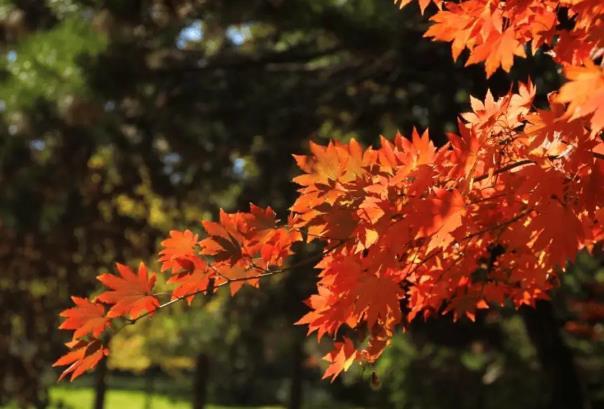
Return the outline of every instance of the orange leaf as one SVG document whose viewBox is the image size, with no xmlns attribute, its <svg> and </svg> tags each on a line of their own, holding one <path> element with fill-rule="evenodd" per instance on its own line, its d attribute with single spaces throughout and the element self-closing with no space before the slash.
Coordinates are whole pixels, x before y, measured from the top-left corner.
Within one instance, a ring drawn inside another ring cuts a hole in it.
<svg viewBox="0 0 604 409">
<path fill-rule="evenodd" d="M 356 313 L 360 315 L 365 314 L 368 327 L 371 328 L 375 323 L 379 321 L 383 323 L 392 320 L 399 322 L 402 316 L 399 301 L 405 295 L 397 282 L 393 281 L 390 277 L 377 277 L 373 275 L 364 275 L 354 292 L 358 298 L 355 303 Z"/>
<path fill-rule="evenodd" d="M 56 361 L 52 367 L 65 366 L 69 366 L 60 374 L 59 381 L 63 379 L 71 373 L 70 381 L 72 381 L 79 376 L 88 371 L 95 368 L 99 361 L 108 355 L 108 349 L 104 347 L 99 340 L 95 339 L 89 342 L 83 341 L 73 341 L 66 344 L 71 350 Z"/>
<path fill-rule="evenodd" d="M 418 0 L 421 13 L 424 14 L 425 10 L 432 1 L 439 9 L 442 7 L 443 0 Z M 394 4 L 398 6 L 401 9 L 410 3 L 411 3 L 412 0 L 394 0 Z"/>
<path fill-rule="evenodd" d="M 487 79 L 501 66 L 505 72 L 509 72 L 513 64 L 513 60 L 514 56 L 526 57 L 524 50 L 523 44 L 518 41 L 515 37 L 515 31 L 510 27 L 502 33 L 493 30 L 488 39 L 478 46 L 473 48 L 465 66 L 485 61 L 485 68 Z"/>
<path fill-rule="evenodd" d="M 195 258 L 191 264 L 191 268 L 180 273 L 174 274 L 168 279 L 169 284 L 170 282 L 178 285 L 172 292 L 172 299 L 186 297 L 188 302 L 192 302 L 196 293 L 201 293 L 206 291 L 213 273 L 209 271 L 206 264 L 200 258 Z"/>
<path fill-rule="evenodd" d="M 233 266 L 216 266 L 219 276 L 224 278 L 227 280 L 234 280 L 230 282 L 230 291 L 231 295 L 235 295 L 245 283 L 253 287 L 258 287 L 259 283 L 259 279 L 258 277 L 259 273 L 257 269 L 244 267 L 240 265 L 235 265 Z"/>
<path fill-rule="evenodd" d="M 350 339 L 344 336 L 344 342 L 335 342 L 333 350 L 322 358 L 330 363 L 322 378 L 323 379 L 331 377 L 331 382 L 333 382 L 341 372 L 348 370 L 357 357 L 358 353 Z"/>
<path fill-rule="evenodd" d="M 557 102 L 568 103 L 567 113 L 571 120 L 583 117 L 591 117 L 591 128 L 592 133 L 596 134 L 604 128 L 604 68 L 599 67 L 589 60 L 582 66 L 566 66 L 564 72 L 569 81 L 563 85 L 557 98 Z"/>
<path fill-rule="evenodd" d="M 462 225 L 462 218 L 465 213 L 465 206 L 464 199 L 457 190 L 450 192 L 440 189 L 436 189 L 436 198 L 432 199 L 428 202 L 431 205 L 425 207 L 423 213 L 427 219 L 427 223 L 421 225 L 420 236 L 430 236 L 426 252 L 428 253 L 433 249 L 439 247 L 443 248 L 449 246 L 454 240 L 452 234 L 456 229 Z"/>
<path fill-rule="evenodd" d="M 163 249 L 160 253 L 159 261 L 162 263 L 162 271 L 173 269 L 179 271 L 182 267 L 182 263 L 179 259 L 188 259 L 195 256 L 195 247 L 198 241 L 198 236 L 189 230 L 181 231 L 172 230 L 169 234 L 169 238 L 161 242 Z"/>
<path fill-rule="evenodd" d="M 99 295 L 97 299 L 102 302 L 113 305 L 109 311 L 107 316 L 111 318 L 123 316 L 128 316 L 132 319 L 136 319 L 145 312 L 149 313 L 155 311 L 159 306 L 159 301 L 153 294 L 153 287 L 157 277 L 153 274 L 149 277 L 146 266 L 142 263 L 139 264 L 138 274 L 134 274 L 128 266 L 118 263 L 117 262 L 116 266 L 120 276 L 109 274 L 103 274 L 97 277 L 98 280 L 113 291 L 107 291 Z"/>
<path fill-rule="evenodd" d="M 237 262 L 242 256 L 242 244 L 243 238 L 238 232 L 238 219 L 237 214 L 228 214 L 222 210 L 220 212 L 220 223 L 209 221 L 204 221 L 201 223 L 209 236 L 200 242 L 201 250 L 201 254 L 214 257 L 216 261 L 228 261 L 233 264 Z"/>
<path fill-rule="evenodd" d="M 103 305 L 98 303 L 92 302 L 89 299 L 72 296 L 75 307 L 67 309 L 61 312 L 60 316 L 67 319 L 59 326 L 59 329 L 74 330 L 73 338 L 76 339 L 83 337 L 89 334 L 98 338 L 109 324 L 109 318 L 105 316 L 105 309 Z"/>
</svg>

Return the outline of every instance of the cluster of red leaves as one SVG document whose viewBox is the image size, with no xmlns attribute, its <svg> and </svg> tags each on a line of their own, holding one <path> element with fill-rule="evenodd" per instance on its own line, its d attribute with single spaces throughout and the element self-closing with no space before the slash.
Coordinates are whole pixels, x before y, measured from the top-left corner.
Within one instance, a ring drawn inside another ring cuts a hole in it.
<svg viewBox="0 0 604 409">
<path fill-rule="evenodd" d="M 263 209 L 252 204 L 249 212 L 227 213 L 221 210 L 218 222 L 206 221 L 202 223 L 207 236 L 199 242 L 197 236 L 188 230 L 183 232 L 175 231 L 170 232 L 170 238 L 162 242 L 163 249 L 160 253 L 160 261 L 162 265 L 162 271 L 170 271 L 171 275 L 168 281 L 177 285 L 171 294 L 173 298 L 185 297 L 191 302 L 194 293 L 205 292 L 211 280 L 215 288 L 229 283 L 232 296 L 245 284 L 257 287 L 260 277 L 275 268 L 280 268 L 291 253 L 291 245 L 302 238 L 298 232 L 287 227 L 278 227 L 275 212 L 270 208 Z"/>
<path fill-rule="evenodd" d="M 275 269 L 283 266 L 286 258 L 291 254 L 291 245 L 302 238 L 299 233 L 286 227 L 278 227 L 275 213 L 269 208 L 263 209 L 252 204 L 249 212 L 226 213 L 221 211 L 219 222 L 203 221 L 203 227 L 207 235 L 202 241 L 192 231 L 171 231 L 169 238 L 163 241 L 159 257 L 162 272 L 170 272 L 167 281 L 174 284 L 168 303 L 161 304 L 154 290 L 156 274 L 149 275 L 145 266 L 142 262 L 136 275 L 125 265 L 117 264 L 118 276 L 111 274 L 102 274 L 97 278 L 108 290 L 91 299 L 72 297 L 75 306 L 62 312 L 60 316 L 65 318 L 59 329 L 74 330 L 72 341 L 66 344 L 71 351 L 55 362 L 54 366 L 68 366 L 61 375 L 60 379 L 71 373 L 72 380 L 95 366 L 108 353 L 107 340 L 102 334 L 118 320 L 125 320 L 124 324 L 131 323 L 175 301 L 183 299 L 191 302 L 196 295 L 214 292 L 217 287 L 229 285 L 233 295 L 245 284 L 257 286 L 260 277 L 274 273 Z M 107 311 L 105 305 L 111 306 Z"/>
<path fill-rule="evenodd" d="M 566 76 L 570 81 L 562 87 L 556 102 L 567 104 L 567 114 L 570 120 L 588 116 L 592 118 L 592 131 L 596 133 L 604 129 L 604 68 L 593 63 L 604 58 L 604 2 L 600 0 L 464 0 L 457 2 L 438 0 L 418 0 L 422 12 L 433 2 L 438 10 L 430 19 L 432 23 L 424 35 L 434 40 L 451 43 L 453 57 L 456 61 L 464 50 L 469 50 L 466 65 L 484 62 L 487 77 L 491 76 L 499 67 L 509 73 L 516 56 L 525 57 L 528 50 L 532 52 L 546 48 L 555 61 L 563 67 Z M 401 8 L 413 0 L 394 0 Z"/>
<path fill-rule="evenodd" d="M 567 113 L 571 119 L 592 115 L 592 130 L 599 133 L 604 127 L 604 69 L 595 65 L 592 60 L 604 58 L 604 2 L 597 0 L 468 0 L 457 2 L 433 1 L 438 7 L 437 13 L 431 17 L 432 24 L 424 36 L 440 41 L 451 42 L 453 59 L 457 60 L 464 49 L 468 49 L 467 65 L 484 62 L 487 78 L 500 67 L 507 72 L 511 69 L 515 56 L 525 57 L 529 47 L 532 53 L 545 46 L 549 49 L 548 53 L 562 66 L 569 81 L 561 90 L 557 102 L 568 103 Z M 432 0 L 418 0 L 422 13 Z M 395 0 L 402 7 L 412 0 Z"/>
<path fill-rule="evenodd" d="M 604 69 L 596 63 L 604 51 L 604 3 L 600 0 L 463 0 L 458 2 L 419 0 L 422 13 L 432 2 L 438 9 L 425 36 L 452 43 L 454 59 L 466 48 L 470 51 L 467 63 L 485 62 L 488 77 L 499 67 L 509 71 L 515 56 L 524 56 L 529 43 L 533 51 L 542 46 L 562 65 L 568 80 L 558 93 L 549 94 L 549 109 L 534 109 L 535 88 L 530 82 L 496 100 L 489 92 L 484 101 L 471 99 L 472 111 L 461 115 L 457 134 L 450 134 L 448 144 L 436 149 L 426 132 L 413 131 L 410 140 L 398 134 L 392 142 L 382 138 L 380 147 L 364 149 L 354 139 L 346 144 L 333 142 L 324 147 L 310 143 L 310 156 L 294 156 L 303 173 L 293 180 L 300 188 L 287 223 L 279 227 L 274 211 L 251 206 L 250 212 L 220 213 L 219 222 L 202 222 L 206 234 L 202 240 L 191 231 L 172 231 L 162 245 L 159 260 L 173 287 L 170 301 L 161 305 L 153 293 L 154 276 L 149 277 L 143 265 L 137 275 L 119 264 L 120 277 L 106 274 L 98 278 L 110 290 L 91 300 L 74 297 L 75 307 L 61 313 L 66 319 L 60 328 L 74 330 L 70 351 L 54 365 L 69 365 L 61 377 L 72 372 L 72 379 L 93 366 L 107 353 L 101 336 L 114 320 L 123 317 L 135 320 L 177 300 L 191 300 L 198 294 L 213 292 L 217 287 L 229 285 L 232 295 L 245 283 L 256 287 L 260 278 L 283 270 L 294 242 L 320 240 L 325 244 L 316 291 L 307 301 L 310 311 L 298 321 L 321 339 L 325 335 L 337 341 L 325 359 L 329 364 L 324 376 L 334 378 L 356 361 L 374 362 L 388 345 L 396 327 L 404 327 L 415 318 L 450 313 L 454 319 L 464 316 L 473 320 L 477 310 L 503 304 L 508 300 L 516 306 L 533 304 L 557 284 L 559 271 L 579 251 L 604 239 L 604 142 Z M 411 0 L 397 0 L 401 8 Z"/>
<path fill-rule="evenodd" d="M 440 41 L 451 42 L 453 58 L 457 59 L 465 48 L 470 52 L 465 65 L 484 62 L 487 76 L 490 76 L 500 67 L 509 72 L 515 56 L 526 57 L 527 47 L 533 52 L 546 45 L 558 63 L 565 65 L 582 65 L 585 60 L 592 58 L 604 47 L 604 22 L 601 16 L 604 12 L 604 4 L 599 0 L 465 0 L 457 2 L 437 0 L 418 0 L 422 13 L 432 1 L 439 9 L 431 18 L 432 24 L 424 36 Z M 412 0 L 394 0 L 402 7 Z"/>
<path fill-rule="evenodd" d="M 383 139 L 380 148 L 362 150 L 354 140 L 347 144 L 332 143 L 325 147 L 311 145 L 312 156 L 295 158 L 305 174 L 294 180 L 301 185 L 300 194 L 293 206 L 295 226 L 314 233 L 308 240 L 318 237 L 334 248 L 317 266 L 320 270 L 317 293 L 308 300 L 311 311 L 297 323 L 308 325 L 309 331 L 335 338 L 342 332 L 355 338 L 363 348 L 351 351 L 349 342 L 335 343 L 336 350 L 325 358 L 332 363 L 325 376 L 335 375 L 347 367 L 350 359 L 372 362 L 380 355 L 397 326 L 405 325 L 419 315 L 426 318 L 434 314 L 449 313 L 474 319 L 475 311 L 510 300 L 517 306 L 532 304 L 556 284 L 558 270 L 582 248 L 589 248 L 604 237 L 602 226 L 604 218 L 604 161 L 597 157 L 604 149 L 604 143 L 591 132 L 588 118 L 569 119 L 563 108 L 537 112 L 531 108 L 535 91 L 531 84 L 521 84 L 518 92 L 495 99 L 488 93 L 485 103 L 472 99 L 473 111 L 462 115 L 458 135 L 450 135 L 448 144 L 438 149 L 433 146 L 426 131 L 421 137 L 415 130 L 410 140 L 398 134 L 393 142 Z"/>
<path fill-rule="evenodd" d="M 72 380 L 95 366 L 108 352 L 102 335 L 111 324 L 112 320 L 122 317 L 134 320 L 145 314 L 153 313 L 159 306 L 159 300 L 151 293 L 156 279 L 154 274 L 149 275 L 146 266 L 141 262 L 137 275 L 127 266 L 117 263 L 118 276 L 111 274 L 102 274 L 96 278 L 108 289 L 93 299 L 72 297 L 75 306 L 64 311 L 59 315 L 66 319 L 59 328 L 67 330 L 74 330 L 72 340 L 66 344 L 71 351 L 55 362 L 53 366 L 67 366 L 59 380 L 70 374 Z M 106 305 L 111 307 L 106 310 Z"/>
</svg>

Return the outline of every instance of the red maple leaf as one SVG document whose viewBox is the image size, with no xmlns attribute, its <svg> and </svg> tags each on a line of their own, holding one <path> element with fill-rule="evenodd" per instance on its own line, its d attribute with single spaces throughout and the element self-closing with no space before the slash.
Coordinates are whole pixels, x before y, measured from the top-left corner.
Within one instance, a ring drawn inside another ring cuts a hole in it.
<svg viewBox="0 0 604 409">
<path fill-rule="evenodd" d="M 231 296 L 232 295 L 236 294 L 245 283 L 253 287 L 258 287 L 259 283 L 258 275 L 261 273 L 257 269 L 250 267 L 246 267 L 238 264 L 233 266 L 223 265 L 219 265 L 215 267 L 218 277 L 223 279 L 229 282 Z"/>
<path fill-rule="evenodd" d="M 404 293 L 398 284 L 389 277 L 379 277 L 372 275 L 365 275 L 360 281 L 355 291 L 357 299 L 355 305 L 355 312 L 359 315 L 365 315 L 368 328 L 371 328 L 378 320 L 382 323 L 392 320 L 399 322 L 401 319 L 401 311 L 399 301 L 404 295 Z"/>
<path fill-rule="evenodd" d="M 514 56 L 526 57 L 523 44 L 516 39 L 515 32 L 511 27 L 501 33 L 495 30 L 491 31 L 489 37 L 485 42 L 474 48 L 471 52 L 470 56 L 466 62 L 466 66 L 484 61 L 487 79 L 501 66 L 504 71 L 509 72 L 513 64 Z"/>
<path fill-rule="evenodd" d="M 220 213 L 220 222 L 202 221 L 203 226 L 209 236 L 200 242 L 201 250 L 201 254 L 214 257 L 217 262 L 227 261 L 233 264 L 237 262 L 243 256 L 242 251 L 242 243 L 244 240 L 239 231 L 238 224 L 240 220 L 237 213 L 233 214 L 229 214 L 221 210 Z"/>
<path fill-rule="evenodd" d="M 322 358 L 330 363 L 322 378 L 323 379 L 331 377 L 331 381 L 332 383 L 341 372 L 348 370 L 357 357 L 358 353 L 350 339 L 344 336 L 344 342 L 336 342 L 334 345 L 334 349 Z"/>
<path fill-rule="evenodd" d="M 195 248 L 198 243 L 198 236 L 189 230 L 182 231 L 172 230 L 169 234 L 169 238 L 161 242 L 163 249 L 159 252 L 160 256 L 159 260 L 162 264 L 161 272 L 171 269 L 179 271 L 181 269 L 183 264 L 183 260 L 187 260 L 196 255 Z"/>
<path fill-rule="evenodd" d="M 99 361 L 108 355 L 108 351 L 98 339 L 95 339 L 90 341 L 76 340 L 65 344 L 72 350 L 61 357 L 57 361 L 53 363 L 53 367 L 69 366 L 60 374 L 59 381 L 63 379 L 71 373 L 70 381 L 72 381 L 79 376 L 88 371 L 95 368 Z"/>
<path fill-rule="evenodd" d="M 132 319 L 136 319 L 145 312 L 149 313 L 155 311 L 159 306 L 159 301 L 153 294 L 153 287 L 156 280 L 155 273 L 149 277 L 146 266 L 142 263 L 139 264 L 138 274 L 134 274 L 128 266 L 118 263 L 117 262 L 116 266 L 120 276 L 109 274 L 102 274 L 96 278 L 110 290 L 101 294 L 96 298 L 100 301 L 109 304 L 113 304 L 107 315 L 110 318 L 124 316 L 128 316 Z"/>
<path fill-rule="evenodd" d="M 433 249 L 439 247 L 443 248 L 449 246 L 454 240 L 452 234 L 456 229 L 462 225 L 462 218 L 466 211 L 463 198 L 457 190 L 451 192 L 440 189 L 436 189 L 434 199 L 423 202 L 423 210 L 420 214 L 425 217 L 420 226 L 420 233 L 417 237 L 429 237 L 429 240 L 426 252 L 428 253 Z"/>
<path fill-rule="evenodd" d="M 89 299 L 72 296 L 71 298 L 76 306 L 60 312 L 60 316 L 67 319 L 59 326 L 59 329 L 74 330 L 73 339 L 77 339 L 90 334 L 97 339 L 109 324 L 109 319 L 105 314 L 105 308 L 102 304 L 90 301 Z"/>
<path fill-rule="evenodd" d="M 604 128 L 604 68 L 599 67 L 590 61 L 586 61 L 585 66 L 566 66 L 564 72 L 569 81 L 563 85 L 557 98 L 557 102 L 568 103 L 567 113 L 571 119 L 575 119 L 587 116 L 591 117 L 591 123 L 592 131 L 595 135 Z"/>
<path fill-rule="evenodd" d="M 179 273 L 173 273 L 167 282 L 176 284 L 177 286 L 172 292 L 172 299 L 181 298 L 185 297 L 190 304 L 196 295 L 202 293 L 207 290 L 210 282 L 210 278 L 214 275 L 211 270 L 209 270 L 205 262 L 199 258 L 195 258 L 191 262 L 190 268 L 183 270 Z"/>
</svg>

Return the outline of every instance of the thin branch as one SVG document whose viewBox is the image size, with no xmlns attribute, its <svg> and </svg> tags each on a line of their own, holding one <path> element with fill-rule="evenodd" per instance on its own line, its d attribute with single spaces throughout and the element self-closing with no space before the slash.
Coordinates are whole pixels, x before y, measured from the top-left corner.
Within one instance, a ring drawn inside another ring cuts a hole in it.
<svg viewBox="0 0 604 409">
<path fill-rule="evenodd" d="M 513 163 L 509 164 L 501 168 L 495 170 L 492 174 L 488 173 L 486 173 L 475 178 L 474 181 L 477 182 L 484 180 L 493 175 L 497 175 L 521 166 L 523 166 L 529 164 L 535 164 L 536 162 L 532 160 L 526 159 L 527 160 L 523 160 Z"/>
<path fill-rule="evenodd" d="M 534 209 L 528 208 L 523 211 L 511 219 L 508 220 L 494 226 L 489 227 L 467 235 L 460 240 L 462 242 L 469 240 L 477 236 L 506 227 L 516 222 L 521 219 L 528 214 Z M 440 248 L 438 250 L 431 253 L 425 258 L 417 263 L 415 268 L 412 269 L 409 274 L 415 273 L 420 266 L 431 259 L 442 253 L 444 249 Z"/>
<path fill-rule="evenodd" d="M 207 286 L 206 288 L 192 292 L 170 300 L 164 303 L 159 305 L 155 310 L 147 311 L 134 319 L 127 320 L 127 324 L 130 325 L 134 324 L 138 321 L 158 311 L 176 303 L 184 300 L 191 297 L 205 293 L 209 290 Z M 250 280 L 259 279 L 277 274 L 280 272 L 266 272 L 253 276 L 243 277 L 231 279 L 227 279 L 226 277 L 221 275 L 221 278 L 228 280 L 213 286 L 214 289 L 222 287 L 234 282 L 246 281 Z"/>
<path fill-rule="evenodd" d="M 337 244 L 316 255 L 310 257 L 297 263 L 295 263 L 283 268 L 275 270 L 267 270 L 273 273 L 278 274 L 290 271 L 305 266 L 313 264 L 319 259 L 330 253 L 345 244 L 348 240 L 340 240 Z"/>
<path fill-rule="evenodd" d="M 510 225 L 521 219 L 532 211 L 533 209 L 529 207 L 511 219 L 501 223 L 494 226 L 489 227 L 468 235 L 461 240 L 467 240 L 485 233 L 497 230 Z"/>
<path fill-rule="evenodd" d="M 253 276 L 235 278 L 229 278 L 219 272 L 210 265 L 210 267 L 219 277 L 225 281 L 219 284 L 211 285 L 207 287 L 178 297 L 161 304 L 155 309 L 151 311 L 147 311 L 136 318 L 126 320 L 126 324 L 115 331 L 113 336 L 126 326 L 135 324 L 140 320 L 149 316 L 159 311 L 179 302 L 194 296 L 211 292 L 215 289 L 226 286 L 234 282 L 238 282 L 259 279 L 287 272 L 315 262 L 317 258 L 323 257 L 341 246 L 347 242 L 347 240 L 340 240 L 340 242 L 316 255 L 284 268 L 273 270 L 262 269 L 254 264 L 248 271 L 253 269 L 257 269 L 264 272 Z"/>
<path fill-rule="evenodd" d="M 516 168 L 522 166 L 530 164 L 536 164 L 535 160 L 525 159 L 520 161 L 509 164 L 501 168 L 495 170 L 492 175 L 488 173 L 483 174 L 479 176 L 474 179 L 475 182 L 479 182 L 486 179 L 491 176 L 500 174 Z M 604 154 L 592 151 L 593 156 L 597 159 L 604 160 Z M 559 156 L 548 156 L 548 159 L 552 160 L 561 158 Z"/>
</svg>

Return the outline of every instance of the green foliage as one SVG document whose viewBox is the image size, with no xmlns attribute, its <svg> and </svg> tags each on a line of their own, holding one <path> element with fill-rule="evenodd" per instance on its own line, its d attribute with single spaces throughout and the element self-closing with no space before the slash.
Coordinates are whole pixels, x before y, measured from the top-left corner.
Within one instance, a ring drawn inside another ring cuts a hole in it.
<svg viewBox="0 0 604 409">
<path fill-rule="evenodd" d="M 41 99 L 57 102 L 60 109 L 66 109 L 75 97 L 89 96 L 91 91 L 87 82 L 85 63 L 106 48 L 106 41 L 103 35 L 93 30 L 89 20 L 75 17 L 70 17 L 48 31 L 32 34 L 14 48 L 8 51 L 0 68 L 6 71 L 9 80 L 0 83 L 0 97 L 4 102 L 9 112 L 16 112 L 23 109 L 31 108 Z"/>
</svg>

